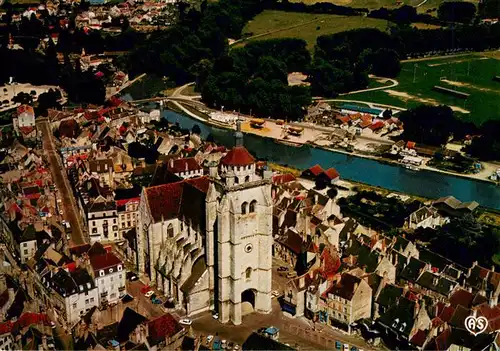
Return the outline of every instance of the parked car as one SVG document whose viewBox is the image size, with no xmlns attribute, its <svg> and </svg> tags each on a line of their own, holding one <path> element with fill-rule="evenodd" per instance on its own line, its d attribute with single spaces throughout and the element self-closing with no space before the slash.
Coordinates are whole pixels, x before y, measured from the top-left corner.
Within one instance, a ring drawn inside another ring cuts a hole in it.
<svg viewBox="0 0 500 351">
<path fill-rule="evenodd" d="M 213 342 L 212 349 L 215 350 L 220 350 L 221 348 L 221 340 L 217 339 Z"/>
<path fill-rule="evenodd" d="M 218 313 L 213 313 L 212 316 L 214 319 L 218 320 L 219 316 Z"/>
<path fill-rule="evenodd" d="M 145 294 L 152 289 L 148 286 L 146 285 L 142 287 L 141 288 L 141 293 Z"/>
<path fill-rule="evenodd" d="M 282 266 L 278 268 L 278 271 L 281 272 L 285 272 L 289 270 L 289 268 L 284 266 Z"/>
<path fill-rule="evenodd" d="M 278 290 L 274 290 L 273 292 L 272 290 L 272 297 L 279 297 L 281 295 L 279 291 Z"/>
<path fill-rule="evenodd" d="M 139 279 L 137 275 L 133 272 L 127 272 L 126 274 L 126 278 L 130 281 L 135 281 Z"/>
<path fill-rule="evenodd" d="M 163 302 L 162 300 L 156 297 L 155 297 L 151 299 L 152 303 L 155 304 L 162 304 Z"/>
<path fill-rule="evenodd" d="M 348 344 L 344 344 L 343 347 L 344 351 L 349 351 L 349 345 Z"/>
<path fill-rule="evenodd" d="M 150 290 L 145 293 L 145 297 L 150 298 L 154 293 L 154 291 Z"/>
<path fill-rule="evenodd" d="M 343 345 L 342 344 L 340 341 L 336 341 L 335 344 L 335 346 L 337 350 L 341 350 Z"/>
<path fill-rule="evenodd" d="M 213 339 L 214 338 L 213 335 L 208 335 L 206 339 L 207 343 L 210 343 Z"/>
<path fill-rule="evenodd" d="M 293 278 L 297 276 L 297 273 L 294 271 L 292 271 L 287 274 L 287 278 Z"/>
<path fill-rule="evenodd" d="M 222 340 L 221 345 L 221 347 L 222 349 L 226 349 L 227 345 L 227 341 L 226 340 Z"/>
<path fill-rule="evenodd" d="M 192 324 L 192 320 L 188 319 L 189 318 L 186 318 L 182 319 L 178 322 L 181 324 L 186 325 L 188 326 Z"/>
</svg>

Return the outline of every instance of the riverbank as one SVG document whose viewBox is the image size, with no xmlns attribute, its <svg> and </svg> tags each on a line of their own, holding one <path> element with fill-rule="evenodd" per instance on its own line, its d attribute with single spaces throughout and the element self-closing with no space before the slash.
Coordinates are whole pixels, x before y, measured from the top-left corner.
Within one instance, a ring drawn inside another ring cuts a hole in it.
<svg viewBox="0 0 500 351">
<path fill-rule="evenodd" d="M 319 129 L 299 124 L 304 130 L 300 137 L 291 137 L 290 141 L 296 144 L 306 145 L 310 147 L 323 149 L 328 151 L 372 160 L 401 167 L 400 163 L 396 161 L 378 156 L 361 153 L 357 151 L 350 152 L 342 149 L 319 145 L 313 143 L 317 138 L 326 133 L 326 126 Z M 245 120 L 242 124 L 242 132 L 252 134 L 277 141 L 288 141 L 283 139 L 282 126 L 272 119 L 266 119 L 266 126 L 258 129 L 250 126 L 250 121 L 252 118 L 248 116 L 240 115 L 241 118 Z M 206 123 L 217 128 L 222 128 L 230 130 L 235 130 L 235 126 L 214 121 L 205 113 L 201 112 L 196 108 L 177 101 L 171 101 L 171 106 L 175 106 L 175 110 L 185 114 L 203 123 Z M 488 177 L 493 171 L 495 166 L 490 165 L 482 172 L 475 174 L 460 174 L 432 167 L 426 165 L 422 165 L 419 170 L 445 174 L 451 176 L 470 179 L 491 184 L 496 183 L 484 177 Z M 289 125 L 295 125 L 293 122 Z"/>
</svg>

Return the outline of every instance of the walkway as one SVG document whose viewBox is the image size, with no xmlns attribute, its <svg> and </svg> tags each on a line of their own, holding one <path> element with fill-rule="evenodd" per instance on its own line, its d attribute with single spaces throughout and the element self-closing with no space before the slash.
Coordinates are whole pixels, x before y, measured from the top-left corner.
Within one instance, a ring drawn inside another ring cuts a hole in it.
<svg viewBox="0 0 500 351">
<path fill-rule="evenodd" d="M 115 95 L 119 94 L 122 91 L 130 86 L 136 82 L 140 80 L 146 76 L 146 73 L 143 73 L 132 80 L 128 81 L 117 90 L 114 92 L 110 94 L 107 94 L 106 99 L 108 99 Z"/>
<path fill-rule="evenodd" d="M 53 139 L 50 124 L 46 118 L 37 119 L 37 128 L 43 133 L 43 146 L 44 152 L 47 156 L 53 180 L 57 188 L 57 196 L 62 199 L 62 203 L 64 210 L 64 217 L 70 224 L 72 231 L 71 243 L 74 245 L 80 245 L 86 243 L 83 222 L 71 187 L 60 158 L 56 150 Z"/>
<path fill-rule="evenodd" d="M 399 85 L 398 81 L 394 79 L 382 77 L 371 76 L 370 78 L 383 80 L 381 79 L 384 79 L 392 82 L 391 83 L 390 85 L 389 85 L 365 89 L 353 91 L 347 93 L 339 94 L 339 96 L 342 96 L 354 94 L 366 92 L 381 90 L 389 89 L 395 87 Z"/>
</svg>

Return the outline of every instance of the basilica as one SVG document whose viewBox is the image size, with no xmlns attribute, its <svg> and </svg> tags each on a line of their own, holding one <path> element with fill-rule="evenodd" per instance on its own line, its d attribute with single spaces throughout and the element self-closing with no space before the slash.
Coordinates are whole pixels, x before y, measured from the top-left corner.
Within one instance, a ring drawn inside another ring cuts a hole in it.
<svg viewBox="0 0 500 351">
<path fill-rule="evenodd" d="M 251 305 L 256 312 L 267 313 L 271 312 L 272 252 L 273 238 L 272 234 L 273 208 L 271 193 L 271 174 L 265 171 L 261 177 L 256 170 L 256 160 L 242 144 L 242 135 L 239 130 L 236 135 L 236 144 L 218 163 L 212 162 L 209 166 L 209 174 L 172 183 L 145 188 L 141 195 L 137 229 L 137 257 L 139 271 L 148 275 L 152 283 L 167 296 L 172 297 L 178 307 L 184 308 L 189 315 L 208 310 L 217 312 L 222 323 L 232 322 L 237 325 L 242 322 L 242 304 Z"/>
</svg>

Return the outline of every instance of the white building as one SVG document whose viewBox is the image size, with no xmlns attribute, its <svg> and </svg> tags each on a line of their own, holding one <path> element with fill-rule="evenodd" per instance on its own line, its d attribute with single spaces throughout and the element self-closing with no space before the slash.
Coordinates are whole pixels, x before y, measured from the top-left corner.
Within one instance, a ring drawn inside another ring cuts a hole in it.
<svg viewBox="0 0 500 351">
<path fill-rule="evenodd" d="M 124 238 L 124 234 L 132 229 L 136 228 L 136 224 L 138 212 L 140 197 L 135 198 L 117 200 L 116 203 L 118 218 L 119 228 L 118 226 L 120 240 Z"/>
<path fill-rule="evenodd" d="M 416 229 L 420 227 L 425 228 L 435 228 L 449 222 L 449 218 L 445 218 L 440 215 L 437 210 L 433 207 L 424 206 L 409 215 L 405 222 L 405 227 L 411 229 Z"/>
<path fill-rule="evenodd" d="M 37 250 L 37 242 L 36 231 L 33 225 L 29 225 L 23 232 L 21 237 L 18 238 L 19 252 L 21 263 L 26 263 L 30 258 L 34 256 Z"/>
<path fill-rule="evenodd" d="M 242 303 L 252 307 L 258 312 L 271 313 L 272 220 L 271 177 L 260 178 L 256 173 L 256 161 L 241 144 L 241 132 L 237 132 L 237 145 L 222 158 L 219 169 L 212 167 L 209 177 L 192 178 L 179 182 L 144 189 L 141 196 L 137 234 L 139 271 L 148 274 L 153 284 L 174 298 L 190 315 L 211 308 L 219 313 L 219 320 L 223 323 L 231 322 L 237 325 L 242 321 Z"/>
<path fill-rule="evenodd" d="M 124 269 L 123 263 L 114 253 L 111 252 L 100 255 L 95 255 L 90 257 L 90 264 L 92 268 L 96 286 L 98 287 L 99 305 L 104 307 L 109 303 L 119 302 L 120 297 L 126 294 L 126 286 L 125 282 L 126 278 L 126 273 Z"/>
<path fill-rule="evenodd" d="M 112 187 L 114 182 L 114 172 L 113 161 L 110 157 L 106 159 L 98 159 L 89 161 L 89 166 L 90 174 L 94 177 L 98 179 L 101 186 L 107 185 Z"/>
<path fill-rule="evenodd" d="M 204 170 L 203 172 L 203 167 L 199 165 L 199 164 L 194 157 L 189 158 L 171 159 L 168 164 L 167 169 L 172 173 L 184 179 L 199 177 L 203 176 Z"/>
<path fill-rule="evenodd" d="M 92 243 L 100 241 L 110 241 L 119 240 L 118 231 L 118 219 L 116 205 L 114 201 L 107 201 L 102 197 L 100 196 L 93 201 L 87 204 L 87 222 L 91 245 Z"/>
<path fill-rule="evenodd" d="M 17 111 L 18 125 L 20 128 L 25 127 L 35 127 L 35 115 L 34 110 L 32 106 L 24 105 L 22 105 L 18 107 Z"/>
<path fill-rule="evenodd" d="M 60 319 L 71 326 L 80 320 L 81 316 L 87 312 L 93 307 L 98 305 L 98 291 L 92 278 L 85 269 L 78 269 L 70 273 L 62 268 L 50 278 L 44 276 L 43 282 L 54 290 L 52 301 L 54 306 L 53 313 Z"/>
</svg>

